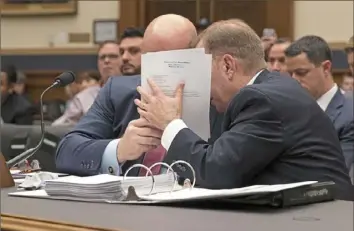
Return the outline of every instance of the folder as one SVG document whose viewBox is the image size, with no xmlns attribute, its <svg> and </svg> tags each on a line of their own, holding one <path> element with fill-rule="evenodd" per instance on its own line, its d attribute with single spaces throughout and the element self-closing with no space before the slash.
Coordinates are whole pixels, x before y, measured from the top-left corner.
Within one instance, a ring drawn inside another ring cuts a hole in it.
<svg viewBox="0 0 354 231">
<path fill-rule="evenodd" d="M 335 184 L 332 182 L 323 182 L 311 181 L 272 185 L 255 185 L 241 188 L 213 190 L 209 189 L 194 187 L 195 181 L 195 172 L 191 165 L 184 161 L 177 161 L 170 165 L 163 163 L 158 163 L 168 168 L 167 173 L 153 176 L 150 170 L 158 164 L 155 164 L 149 168 L 141 164 L 134 165 L 126 171 L 125 176 L 100 175 L 85 177 L 69 176 L 47 181 L 43 189 L 32 191 L 21 191 L 10 193 L 9 196 L 31 197 L 53 199 L 110 203 L 145 204 L 167 204 L 171 205 L 183 202 L 210 201 L 218 200 L 231 203 L 235 203 L 259 205 L 264 205 L 276 207 L 283 207 L 328 201 L 334 199 L 334 188 Z M 173 166 L 177 164 L 183 164 L 191 168 L 193 175 L 193 180 L 186 179 L 182 185 L 178 184 L 178 176 L 173 170 Z M 139 177 L 126 177 L 130 170 L 137 167 L 147 169 L 147 176 Z"/>
</svg>

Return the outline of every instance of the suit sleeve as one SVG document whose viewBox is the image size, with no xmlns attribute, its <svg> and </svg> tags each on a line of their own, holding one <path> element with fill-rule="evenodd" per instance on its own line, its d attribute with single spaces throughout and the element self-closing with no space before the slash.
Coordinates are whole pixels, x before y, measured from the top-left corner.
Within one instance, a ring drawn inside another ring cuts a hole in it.
<svg viewBox="0 0 354 231">
<path fill-rule="evenodd" d="M 345 125 L 340 133 L 339 137 L 342 150 L 348 169 L 350 169 L 354 162 L 354 124 L 353 120 L 351 120 Z"/>
<path fill-rule="evenodd" d="M 68 133 L 62 140 L 58 146 L 56 154 L 56 166 L 58 171 L 78 175 L 94 175 L 99 173 L 101 169 L 101 163 L 104 152 L 107 146 L 114 138 L 113 123 L 115 109 L 110 96 L 111 93 L 112 77 L 100 91 L 91 108 L 81 119 L 72 132 Z"/>
<path fill-rule="evenodd" d="M 228 188 L 241 187 L 249 184 L 255 176 L 256 176 L 283 151 L 283 139 L 284 133 L 281 120 L 278 118 L 268 98 L 256 89 L 251 90 L 249 89 L 238 95 L 234 105 L 230 104 L 229 108 L 234 108 L 225 114 L 225 118 L 229 118 L 230 122 L 228 127 L 216 141 L 212 146 L 205 142 L 192 131 L 179 122 L 173 121 L 170 125 L 174 124 L 177 126 L 167 126 L 162 137 L 162 144 L 168 151 L 168 159 L 173 161 L 178 160 L 183 160 L 189 162 L 194 168 L 196 175 L 196 182 L 199 186 L 209 188 Z"/>
</svg>

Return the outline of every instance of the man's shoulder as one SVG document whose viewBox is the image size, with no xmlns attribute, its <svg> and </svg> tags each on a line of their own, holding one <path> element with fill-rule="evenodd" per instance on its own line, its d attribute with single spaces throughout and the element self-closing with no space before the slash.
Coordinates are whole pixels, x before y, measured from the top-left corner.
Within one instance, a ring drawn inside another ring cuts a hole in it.
<svg viewBox="0 0 354 231">
<path fill-rule="evenodd" d="M 13 103 L 19 105 L 21 105 L 21 108 L 24 109 L 24 108 L 27 109 L 32 107 L 32 104 L 31 103 L 25 96 L 16 94 L 12 94 Z"/>
<path fill-rule="evenodd" d="M 134 88 L 135 90 L 137 86 L 140 85 L 141 81 L 141 76 L 139 75 L 136 75 L 132 76 L 118 76 L 116 77 L 114 76 L 110 78 L 111 80 L 111 86 L 112 88 L 121 87 Z"/>
<path fill-rule="evenodd" d="M 354 103 L 353 98 L 343 95 L 343 107 L 342 105 L 341 110 L 344 116 L 348 118 L 351 121 L 353 121 L 354 115 Z"/>
<path fill-rule="evenodd" d="M 112 96 L 119 95 L 134 94 L 136 93 L 137 86 L 139 86 L 141 81 L 141 79 L 140 75 L 136 75 L 134 76 L 124 76 L 110 77 L 110 78 L 107 82 L 102 89 L 102 91 L 108 91 L 110 95 L 114 95 Z"/>
<path fill-rule="evenodd" d="M 305 93 L 305 91 L 296 80 L 295 80 L 289 76 L 275 72 L 269 72 L 264 75 L 262 80 L 261 82 L 246 86 L 246 87 L 241 90 L 246 91 L 255 91 L 260 93 L 264 95 L 264 96 L 269 95 L 267 96 L 276 95 L 286 95 L 290 94 L 290 92 L 297 94 L 297 93 L 301 94 Z"/>
</svg>

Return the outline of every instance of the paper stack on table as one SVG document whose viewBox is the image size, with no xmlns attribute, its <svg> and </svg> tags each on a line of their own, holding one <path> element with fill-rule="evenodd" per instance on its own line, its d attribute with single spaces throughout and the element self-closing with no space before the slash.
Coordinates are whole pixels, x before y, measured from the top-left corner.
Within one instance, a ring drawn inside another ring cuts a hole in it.
<svg viewBox="0 0 354 231">
<path fill-rule="evenodd" d="M 175 177 L 172 173 L 171 173 L 154 176 L 154 185 L 152 177 L 127 177 L 125 180 L 123 177 L 105 174 L 87 177 L 83 177 L 71 176 L 59 178 L 60 179 L 46 181 L 44 189 L 49 196 L 56 196 L 70 198 L 89 199 L 96 200 L 119 201 L 124 200 L 127 195 L 128 187 L 133 187 L 138 195 L 147 195 L 151 192 L 168 192 L 173 189 L 175 182 Z"/>
<path fill-rule="evenodd" d="M 198 48 L 194 49 L 190 49 L 167 51 L 149 53 L 142 55 L 141 68 L 141 84 L 144 89 L 151 90 L 146 80 L 150 78 L 159 86 L 166 95 L 173 96 L 176 88 L 182 80 L 185 84 L 183 98 L 183 104 L 182 119 L 190 129 L 206 141 L 210 138 L 210 124 L 209 120 L 210 100 L 211 76 L 211 68 L 212 58 L 210 54 L 205 54 L 204 48 Z"/>
</svg>

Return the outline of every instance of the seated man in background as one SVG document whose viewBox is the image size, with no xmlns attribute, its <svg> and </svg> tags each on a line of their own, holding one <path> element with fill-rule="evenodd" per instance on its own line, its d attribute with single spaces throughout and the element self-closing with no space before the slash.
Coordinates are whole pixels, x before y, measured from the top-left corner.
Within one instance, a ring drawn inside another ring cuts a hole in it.
<svg viewBox="0 0 354 231">
<path fill-rule="evenodd" d="M 346 47 L 345 46 L 345 51 L 347 55 L 347 59 L 352 76 L 354 76 L 354 36 L 352 36 L 349 40 Z"/>
<path fill-rule="evenodd" d="M 354 158 L 354 132 L 353 109 L 353 100 L 344 96 L 340 89 L 334 81 L 332 74 L 332 53 L 330 48 L 326 41 L 322 38 L 317 36 L 304 36 L 290 45 L 285 51 L 287 70 L 291 76 L 299 82 L 313 97 L 324 112 L 328 115 L 336 130 L 346 162 L 348 169 L 352 166 Z"/>
<path fill-rule="evenodd" d="M 33 105 L 29 101 L 25 96 L 17 94 L 14 90 L 14 85 L 17 81 L 17 69 L 13 66 L 8 66 L 1 70 L 1 117 L 4 123 L 7 123 L 21 125 L 29 125 L 33 124 L 33 116 L 35 112 Z"/>
<path fill-rule="evenodd" d="M 97 65 L 101 79 L 101 85 L 104 85 L 107 81 L 109 77 L 114 76 L 121 76 L 122 74 L 120 70 L 121 66 L 121 61 L 120 54 L 119 45 L 117 42 L 113 41 L 106 41 L 99 45 L 97 60 Z"/>
<path fill-rule="evenodd" d="M 139 75 L 141 70 L 141 47 L 143 39 L 144 33 L 143 29 L 133 28 L 126 28 L 121 36 L 119 48 L 120 55 L 121 59 L 121 63 L 120 70 L 123 75 Z"/>
<path fill-rule="evenodd" d="M 83 72 L 78 74 L 75 80 L 75 83 L 78 88 L 78 91 L 69 102 L 67 107 L 63 115 L 52 123 L 52 126 L 65 125 L 73 125 L 77 123 L 83 115 L 85 115 L 93 103 L 97 96 L 100 89 L 100 77 L 97 73 L 87 72 Z"/>
<path fill-rule="evenodd" d="M 276 72 L 269 72 L 266 68 L 263 49 L 260 38 L 247 24 L 240 20 L 233 19 L 214 23 L 204 32 L 197 43 L 197 47 L 204 47 L 206 52 L 213 55 L 211 90 L 211 102 L 219 112 L 225 112 L 223 132 L 219 138 L 212 144 L 208 144 L 186 126 L 181 119 L 183 92 L 183 84 L 177 87 L 175 97 L 168 97 L 150 80 L 151 94 L 139 87 L 138 91 L 141 95 L 141 100 L 135 99 L 139 114 L 153 126 L 163 131 L 161 142 L 167 151 L 166 162 L 170 164 L 175 160 L 184 160 L 192 165 L 196 174 L 196 183 L 201 187 L 218 189 L 235 188 L 253 185 L 266 185 L 290 183 L 305 181 L 334 181 L 339 189 L 346 188 L 351 185 L 349 177 L 336 133 L 329 119 L 323 112 L 312 97 L 293 78 L 287 78 Z M 179 174 L 183 176 L 183 169 L 180 169 Z"/>
<path fill-rule="evenodd" d="M 354 78 L 351 73 L 345 73 L 342 78 L 342 81 L 341 88 L 344 92 L 345 93 L 353 93 L 354 85 Z"/>
<path fill-rule="evenodd" d="M 156 162 L 161 161 L 165 154 L 161 148 L 155 149 L 160 143 L 161 132 L 151 127 L 142 119 L 140 119 L 133 100 L 140 97 L 136 90 L 141 81 L 140 76 L 124 76 L 118 78 L 114 77 L 110 78 L 100 92 L 93 105 L 86 115 L 82 118 L 73 131 L 66 135 L 59 144 L 56 155 L 56 166 L 58 171 L 76 175 L 93 175 L 101 173 L 107 173 L 119 175 L 123 173 L 131 166 L 136 163 L 142 163 L 149 166 L 147 162 L 151 158 Z M 197 35 L 196 29 L 192 22 L 182 16 L 170 14 L 168 15 L 163 15 L 155 19 L 150 23 L 145 32 L 142 47 L 142 52 L 153 52 L 167 50 L 175 50 L 188 48 Z M 216 131 L 221 127 L 221 119 L 217 115 L 215 110 L 211 109 L 211 140 L 218 135 Z M 141 174 L 137 168 L 131 170 L 128 175 L 136 175 Z"/>
<path fill-rule="evenodd" d="M 288 72 L 286 72 L 285 57 L 285 50 L 291 43 L 291 41 L 287 39 L 280 39 L 282 38 L 278 39 L 271 45 L 267 51 L 267 58 L 268 70 L 273 71 L 277 71 L 283 73 L 283 74 Z"/>
</svg>

